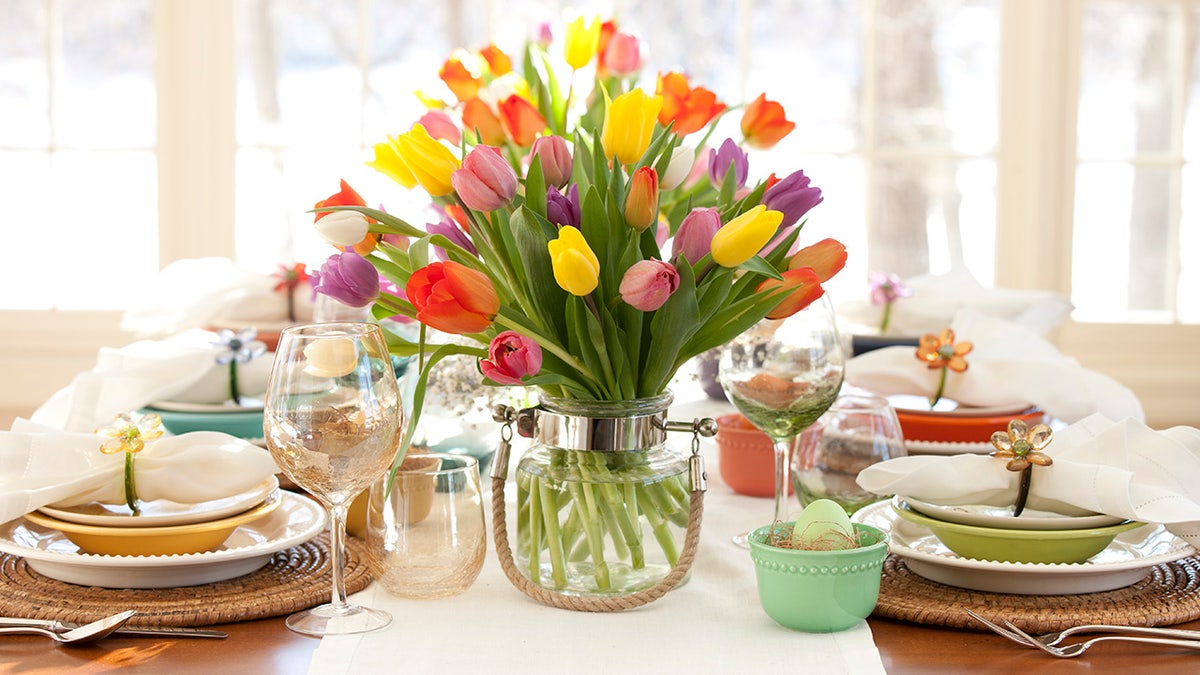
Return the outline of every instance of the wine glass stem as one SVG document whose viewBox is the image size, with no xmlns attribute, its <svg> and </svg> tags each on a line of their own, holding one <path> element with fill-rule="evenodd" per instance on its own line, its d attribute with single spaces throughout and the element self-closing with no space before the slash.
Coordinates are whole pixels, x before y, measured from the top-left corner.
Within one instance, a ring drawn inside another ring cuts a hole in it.
<svg viewBox="0 0 1200 675">
<path fill-rule="evenodd" d="M 792 439 L 775 439 L 773 443 L 775 466 L 775 499 L 774 522 L 787 522 L 788 516 L 787 487 L 789 451 L 792 445 Z"/>
<path fill-rule="evenodd" d="M 346 530 L 346 523 L 348 508 L 345 502 L 330 506 L 331 519 L 330 528 L 330 536 L 332 555 L 332 592 L 331 605 L 335 614 L 343 614 L 349 609 L 345 587 L 344 574 L 344 550 Z"/>
</svg>

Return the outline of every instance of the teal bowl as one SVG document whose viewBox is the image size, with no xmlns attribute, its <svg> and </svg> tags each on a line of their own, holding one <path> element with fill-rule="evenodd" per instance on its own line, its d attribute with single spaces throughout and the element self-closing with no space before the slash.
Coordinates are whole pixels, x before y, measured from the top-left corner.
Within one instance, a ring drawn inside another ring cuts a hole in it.
<svg viewBox="0 0 1200 675">
<path fill-rule="evenodd" d="M 892 507 L 901 518 L 927 528 L 949 549 L 961 557 L 995 562 L 1059 564 L 1081 563 L 1108 547 L 1118 534 L 1143 526 L 1142 522 L 1128 521 L 1109 526 L 1081 529 L 1040 530 L 996 528 L 945 521 L 929 517 L 914 510 L 906 504 L 893 502 Z"/>
<path fill-rule="evenodd" d="M 233 410 L 217 412 L 190 412 L 165 410 L 147 406 L 141 412 L 159 414 L 164 429 L 175 435 L 196 431 L 215 431 L 222 432 L 244 439 L 263 439 L 263 409 Z"/>
<path fill-rule="evenodd" d="M 755 567 L 760 602 L 765 612 L 779 624 L 791 629 L 808 632 L 833 632 L 851 628 L 871 614 L 878 600 L 883 562 L 888 552 L 888 534 L 877 528 L 862 524 L 853 524 L 862 544 L 859 548 L 840 551 L 808 551 L 775 548 L 764 543 L 773 526 L 764 526 L 752 532 L 749 538 L 751 554 Z"/>
</svg>

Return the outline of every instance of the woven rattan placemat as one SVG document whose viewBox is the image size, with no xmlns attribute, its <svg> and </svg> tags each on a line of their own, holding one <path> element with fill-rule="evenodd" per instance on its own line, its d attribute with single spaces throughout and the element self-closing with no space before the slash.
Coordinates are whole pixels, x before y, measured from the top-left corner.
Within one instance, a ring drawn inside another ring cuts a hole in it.
<svg viewBox="0 0 1200 675">
<path fill-rule="evenodd" d="M 1154 566 L 1147 577 L 1128 587 L 1104 592 L 1073 595 L 1018 595 L 977 591 L 949 586 L 923 578 L 909 570 L 901 557 L 890 555 L 884 563 L 880 596 L 874 615 L 917 623 L 978 630 L 987 630 L 966 614 L 964 607 L 987 617 L 1003 617 L 1032 632 L 1058 631 L 1075 624 L 1096 623 L 1150 626 L 1178 624 L 1200 618 L 1200 560 L 1191 557 Z"/>
<path fill-rule="evenodd" d="M 266 565 L 255 572 L 233 579 L 196 586 L 154 589 L 114 589 L 70 584 L 46 577 L 29 568 L 24 558 L 6 554 L 0 555 L 0 615 L 10 617 L 56 619 L 77 622 L 87 622 L 127 609 L 139 611 L 129 625 L 152 626 L 197 626 L 234 622 L 288 614 L 329 601 L 331 586 L 331 553 L 326 532 L 307 542 L 275 553 Z M 345 572 L 347 592 L 352 593 L 364 589 L 372 580 L 365 541 L 347 537 Z"/>
</svg>

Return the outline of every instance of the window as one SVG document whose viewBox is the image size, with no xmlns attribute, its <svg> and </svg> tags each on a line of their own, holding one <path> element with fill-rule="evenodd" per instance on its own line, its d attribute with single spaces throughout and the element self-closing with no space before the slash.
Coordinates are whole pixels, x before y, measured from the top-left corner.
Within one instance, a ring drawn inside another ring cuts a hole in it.
<svg viewBox="0 0 1200 675">
<path fill-rule="evenodd" d="M 362 194 L 419 223 L 427 216 L 419 191 L 409 193 L 363 165 L 372 144 L 410 123 L 421 111 L 413 90 L 439 92 L 436 69 L 452 48 L 497 42 L 512 53 L 539 20 L 556 20 L 567 3 L 586 13 L 614 14 L 652 47 L 647 73 L 679 66 L 733 103 L 765 91 L 783 103 L 799 129 L 774 149 L 751 157 L 752 174 L 774 167 L 803 167 L 828 194 L 805 237 L 839 236 L 855 253 L 835 293 L 854 293 L 870 269 L 910 274 L 966 266 L 985 284 L 1058 290 L 1070 296 L 1078 311 L 1056 336 L 1063 350 L 1135 387 L 1156 421 L 1195 421 L 1200 368 L 1190 347 L 1200 335 L 1200 227 L 1197 223 L 1195 155 L 1200 147 L 1200 0 L 699 0 L 695 2 L 364 0 L 328 3 L 311 0 L 0 0 L 8 31 L 0 46 L 0 100 L 7 122 L 0 131 L 0 179 L 26 197 L 6 204 L 5 246 L 0 247 L 0 313 L 7 328 L 0 363 L 18 384 L 0 384 L 0 407 L 27 410 L 93 361 L 96 345 L 129 341 L 117 328 L 120 308 L 160 266 L 178 258 L 223 255 L 265 272 L 293 259 L 317 264 L 329 250 L 315 238 L 308 209 L 346 177 Z"/>
</svg>

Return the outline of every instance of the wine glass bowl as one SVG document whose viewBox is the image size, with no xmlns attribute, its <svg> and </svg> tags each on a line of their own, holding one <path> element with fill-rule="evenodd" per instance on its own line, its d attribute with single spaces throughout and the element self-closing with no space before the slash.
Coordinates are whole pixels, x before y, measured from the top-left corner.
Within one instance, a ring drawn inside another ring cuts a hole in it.
<svg viewBox="0 0 1200 675">
<path fill-rule="evenodd" d="M 351 500 L 387 472 L 394 461 L 400 439 L 401 401 L 380 326 L 372 323 L 346 322 L 295 326 L 282 331 L 269 381 L 264 408 L 264 431 L 266 443 L 276 463 L 287 477 L 318 499 L 329 510 L 333 567 L 332 602 L 290 616 L 286 623 L 293 631 L 316 636 L 365 632 L 386 626 L 392 621 L 388 613 L 347 604 L 342 572 L 346 514 Z"/>
<path fill-rule="evenodd" d="M 789 450 L 800 433 L 820 417 L 837 398 L 843 381 L 845 356 L 838 333 L 834 314 L 827 297 L 823 296 L 801 311 L 781 320 L 763 320 L 733 340 L 723 348 L 720 366 L 720 381 L 729 399 L 749 421 L 771 438 L 775 456 L 775 521 L 787 521 L 786 485 Z M 747 546 L 744 534 L 733 538 L 738 545 Z"/>
</svg>

